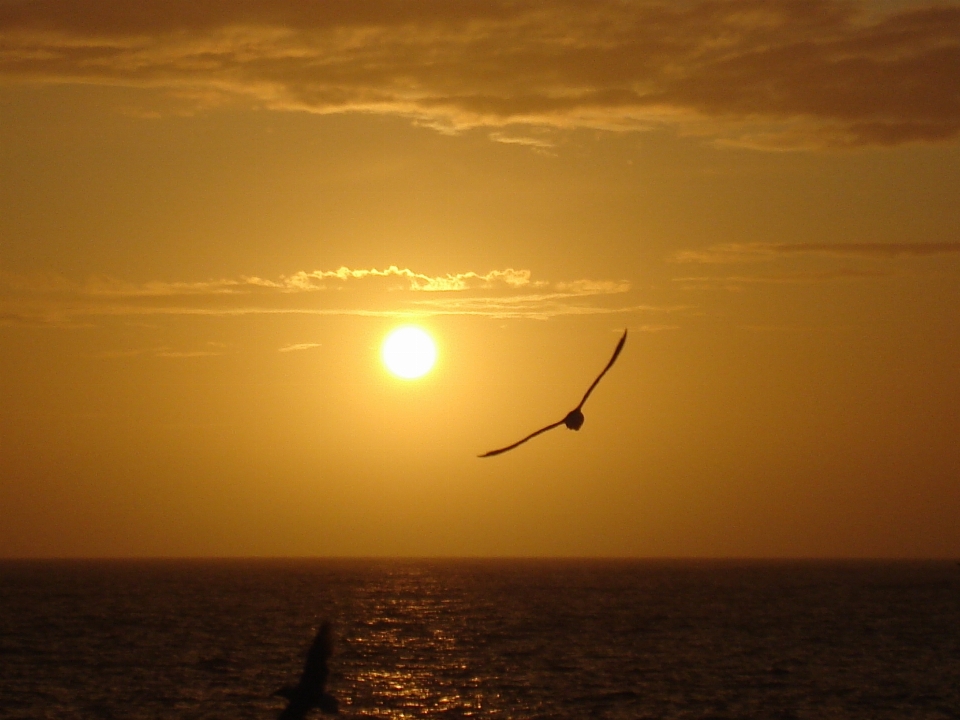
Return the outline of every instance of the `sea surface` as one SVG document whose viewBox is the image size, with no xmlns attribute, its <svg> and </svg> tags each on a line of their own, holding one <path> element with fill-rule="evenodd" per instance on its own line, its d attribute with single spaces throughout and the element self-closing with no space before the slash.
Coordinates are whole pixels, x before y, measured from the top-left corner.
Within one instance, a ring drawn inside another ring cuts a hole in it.
<svg viewBox="0 0 960 720">
<path fill-rule="evenodd" d="M 494 560 L 438 561 L 202 560 L 190 561 L 0 561 L 0 718 L 275 718 L 285 702 L 271 693 L 298 679 L 306 650 L 321 620 L 334 621 L 337 637 L 329 689 L 340 701 L 343 716 L 397 718 L 752 718 L 855 719 L 960 718 L 960 567 L 954 562 L 857 562 Z"/>
</svg>

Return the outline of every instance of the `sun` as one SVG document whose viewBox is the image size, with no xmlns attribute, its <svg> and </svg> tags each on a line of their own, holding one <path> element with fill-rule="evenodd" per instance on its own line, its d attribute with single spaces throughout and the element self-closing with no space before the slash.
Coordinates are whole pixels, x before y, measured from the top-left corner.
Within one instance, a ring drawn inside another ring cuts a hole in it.
<svg viewBox="0 0 960 720">
<path fill-rule="evenodd" d="M 384 364 L 391 373 L 403 379 L 415 379 L 421 377 L 431 370 L 436 361 L 437 353 L 436 345 L 428 333 L 418 326 L 402 326 L 391 331 L 385 339 L 381 349 L 381 353 Z"/>
</svg>

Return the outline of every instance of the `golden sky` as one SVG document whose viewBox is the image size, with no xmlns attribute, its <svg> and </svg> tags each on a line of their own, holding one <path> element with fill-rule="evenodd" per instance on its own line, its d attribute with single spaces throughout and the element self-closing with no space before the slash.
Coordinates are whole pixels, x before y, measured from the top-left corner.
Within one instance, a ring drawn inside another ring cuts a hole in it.
<svg viewBox="0 0 960 720">
<path fill-rule="evenodd" d="M 0 0 L 0 556 L 499 555 L 518 556 L 899 557 L 960 556 L 960 3 L 800 0 L 549 1 L 425 0 L 236 1 Z M 423 326 L 439 345 L 436 368 L 420 380 L 400 380 L 385 371 L 378 352 L 388 330 L 406 322 Z M 565 416 L 604 365 L 624 328 L 631 333 L 621 357 L 590 398 L 581 431 L 554 430 L 496 458 L 475 457 Z"/>
</svg>

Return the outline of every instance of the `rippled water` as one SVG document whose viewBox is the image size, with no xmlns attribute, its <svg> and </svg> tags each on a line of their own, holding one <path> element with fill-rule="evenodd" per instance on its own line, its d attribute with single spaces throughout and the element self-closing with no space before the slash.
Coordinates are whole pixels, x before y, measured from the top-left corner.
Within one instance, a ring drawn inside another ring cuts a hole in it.
<svg viewBox="0 0 960 720">
<path fill-rule="evenodd" d="M 303 655 L 321 618 L 333 618 L 339 634 L 330 687 L 347 717 L 613 718 L 960 718 L 960 568 L 955 563 L 547 561 L 222 561 L 0 562 L 0 718 L 274 718 L 284 703 L 270 693 L 299 677 Z"/>
</svg>

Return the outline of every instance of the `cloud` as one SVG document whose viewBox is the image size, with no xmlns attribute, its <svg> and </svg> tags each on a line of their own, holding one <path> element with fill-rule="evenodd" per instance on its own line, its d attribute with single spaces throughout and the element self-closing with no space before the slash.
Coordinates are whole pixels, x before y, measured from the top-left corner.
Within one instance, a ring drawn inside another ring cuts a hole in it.
<svg viewBox="0 0 960 720">
<path fill-rule="evenodd" d="M 167 297 L 197 295 L 223 295 L 243 293 L 250 285 L 257 286 L 256 279 L 224 279 L 199 282 L 171 282 L 153 281 L 137 284 L 106 277 L 95 277 L 87 280 L 80 290 L 83 294 L 95 297 Z"/>
<path fill-rule="evenodd" d="M 62 325 L 78 322 L 77 318 L 140 316 L 336 315 L 364 317 L 420 317 L 434 315 L 464 315 L 506 318 L 546 318 L 558 316 L 646 311 L 647 307 L 619 304 L 611 307 L 609 300 L 631 291 L 627 281 L 580 279 L 552 283 L 533 279 L 531 271 L 514 269 L 430 275 L 391 265 L 385 269 L 350 269 L 302 271 L 273 280 L 255 276 L 202 281 L 154 281 L 139 283 L 101 277 L 75 283 L 59 277 L 23 277 L 0 273 L 0 322 Z M 279 349 L 283 352 L 305 349 L 316 345 L 302 344 Z"/>
<path fill-rule="evenodd" d="M 217 356 L 222 354 L 222 353 L 210 351 L 186 351 L 160 350 L 155 353 L 157 357 L 176 359 L 207 357 Z"/>
<path fill-rule="evenodd" d="M 891 276 L 890 272 L 874 269 L 838 268 L 840 269 L 817 272 L 801 272 L 749 275 L 705 276 L 679 277 L 672 279 L 686 290 L 716 290 L 741 291 L 745 285 L 801 285 L 850 280 L 875 279 Z"/>
<path fill-rule="evenodd" d="M 680 329 L 680 325 L 670 324 L 645 324 L 632 329 L 639 332 L 660 332 Z"/>
<path fill-rule="evenodd" d="M 108 359 L 123 359 L 147 355 L 162 358 L 177 359 L 220 356 L 222 352 L 210 350 L 176 350 L 165 346 L 149 348 L 137 348 L 121 350 L 111 350 L 98 353 L 97 357 Z M 219 343 L 210 343 L 206 345 L 218 347 L 224 347 Z"/>
<path fill-rule="evenodd" d="M 428 292 L 452 292 L 480 288 L 491 288 L 500 285 L 517 288 L 531 284 L 529 270 L 494 270 L 484 274 L 472 272 L 432 276 L 395 266 L 390 266 L 384 269 L 352 269 L 345 267 L 330 271 L 302 271 L 274 280 L 251 276 L 194 282 L 168 282 L 154 281 L 138 284 L 103 277 L 93 278 L 86 282 L 83 291 L 87 294 L 95 296 L 132 297 L 164 297 L 198 295 L 230 295 L 280 291 L 286 293 L 310 292 L 328 289 L 332 283 L 360 280 L 379 280 L 397 278 L 405 280 L 407 289 Z"/>
<path fill-rule="evenodd" d="M 503 144 L 511 144 L 518 145 L 530 148 L 537 152 L 548 155 L 554 154 L 550 151 L 556 146 L 554 142 L 540 138 L 525 136 L 511 135 L 501 132 L 493 132 L 488 136 L 496 142 Z"/>
<path fill-rule="evenodd" d="M 63 308 L 51 303 L 25 303 L 0 295 L 0 327 L 54 327 L 79 329 L 92 327 L 89 322 L 81 320 L 65 312 Z"/>
<path fill-rule="evenodd" d="M 627 292 L 630 288 L 630 284 L 625 281 L 606 281 L 584 280 L 576 280 L 568 282 L 558 282 L 555 286 L 558 291 L 572 295 L 582 295 L 611 294 Z"/>
<path fill-rule="evenodd" d="M 665 124 L 734 144 L 766 148 L 881 145 L 956 140 L 960 131 L 960 7 L 955 3 L 878 4 L 848 0 L 692 0 L 688 2 L 544 0 L 377 0 L 273 1 L 173 0 L 147 4 L 118 0 L 12 0 L 0 4 L 0 77 L 6 81 L 119 85 L 158 89 L 200 107 L 241 98 L 266 108 L 324 113 L 360 112 L 397 115 L 449 132 L 477 126 L 498 129 L 511 125 L 636 131 Z M 495 132 L 496 141 L 532 143 L 528 135 Z"/>
<path fill-rule="evenodd" d="M 617 306 L 589 305 L 569 301 L 573 296 L 566 294 L 556 294 L 544 296 L 532 296 L 528 298 L 478 298 L 448 299 L 436 301 L 422 301 L 417 304 L 425 315 L 452 315 L 488 317 L 504 319 L 529 319 L 546 320 L 554 317 L 651 312 L 670 312 L 678 308 L 665 308 L 646 305 L 621 305 Z"/>
<path fill-rule="evenodd" d="M 477 288 L 490 288 L 501 284 L 515 289 L 531 284 L 531 273 L 527 270 L 494 270 L 484 274 L 470 272 L 437 276 L 431 276 L 395 266 L 391 266 L 383 270 L 373 269 L 364 269 L 352 270 L 343 266 L 335 271 L 325 271 L 299 272 L 289 277 L 284 277 L 278 285 L 256 278 L 246 278 L 247 282 L 268 287 L 279 287 L 287 291 L 306 291 L 327 288 L 324 281 L 332 279 L 343 281 L 373 278 L 402 278 L 408 281 L 410 290 L 430 292 L 454 292 Z"/>
<path fill-rule="evenodd" d="M 953 254 L 960 254 L 960 242 L 932 242 L 928 243 L 734 243 L 715 245 L 703 250 L 687 250 L 676 253 L 672 259 L 674 263 L 726 264 L 770 261 L 779 257 L 794 256 L 824 256 L 891 259 Z"/>
<path fill-rule="evenodd" d="M 310 349 L 322 346 L 320 343 L 299 343 L 285 346 L 278 349 L 278 351 L 283 353 Z"/>
</svg>

